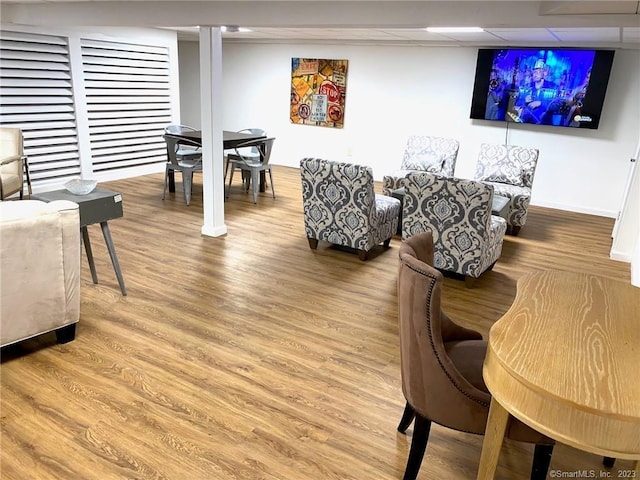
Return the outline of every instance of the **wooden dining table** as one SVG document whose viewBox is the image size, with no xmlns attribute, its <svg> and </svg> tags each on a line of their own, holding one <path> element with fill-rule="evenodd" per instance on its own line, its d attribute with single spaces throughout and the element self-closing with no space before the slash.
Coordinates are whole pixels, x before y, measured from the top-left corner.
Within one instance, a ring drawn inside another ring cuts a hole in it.
<svg viewBox="0 0 640 480">
<path fill-rule="evenodd" d="M 267 137 L 264 135 L 259 135 L 242 132 L 229 131 L 223 130 L 223 150 L 231 150 L 248 141 L 261 139 Z M 202 133 L 199 129 L 193 131 L 178 133 L 170 133 L 171 136 L 184 139 L 188 145 L 193 145 L 202 146 Z M 175 192 L 175 179 L 174 172 L 172 169 L 169 173 L 169 192 Z"/>
<path fill-rule="evenodd" d="M 488 480 L 494 477 L 509 416 L 514 417 L 547 436 L 566 445 L 610 458 L 635 460 L 627 475 L 613 478 L 640 478 L 640 289 L 626 282 L 588 274 L 554 271 L 543 271 L 529 274 L 518 280 L 516 296 L 512 307 L 491 327 L 483 370 L 483 377 L 492 397 L 477 479 Z"/>
</svg>

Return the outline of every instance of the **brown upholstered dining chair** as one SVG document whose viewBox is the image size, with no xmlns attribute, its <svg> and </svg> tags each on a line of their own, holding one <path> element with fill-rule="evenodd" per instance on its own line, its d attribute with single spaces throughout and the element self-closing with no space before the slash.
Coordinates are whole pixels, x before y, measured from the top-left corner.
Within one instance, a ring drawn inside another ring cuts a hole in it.
<svg viewBox="0 0 640 480">
<path fill-rule="evenodd" d="M 401 244 L 397 285 L 401 355 L 402 388 L 406 401 L 405 411 L 398 427 L 399 432 L 404 433 L 415 418 L 413 435 L 404 480 L 416 479 L 425 452 L 432 422 L 459 431 L 484 435 L 491 397 L 483 381 L 482 368 L 487 345 L 480 333 L 457 325 L 441 310 L 441 297 L 443 285 L 443 275 L 433 267 L 433 240 L 430 231 L 409 238 Z M 553 449 L 553 441 L 513 418 L 507 428 L 507 436 L 514 440 L 536 444 L 531 475 L 531 479 L 545 479 Z"/>
</svg>

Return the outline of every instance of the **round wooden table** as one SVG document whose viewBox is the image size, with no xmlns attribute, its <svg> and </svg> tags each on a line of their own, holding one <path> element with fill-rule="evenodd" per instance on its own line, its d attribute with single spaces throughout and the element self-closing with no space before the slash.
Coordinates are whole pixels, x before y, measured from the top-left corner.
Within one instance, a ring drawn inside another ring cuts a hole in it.
<svg viewBox="0 0 640 480">
<path fill-rule="evenodd" d="M 516 297 L 512 306 L 491 328 L 483 371 L 484 378 L 492 397 L 477 479 L 494 479 L 508 417 L 512 415 L 536 430 L 562 443 L 603 456 L 635 460 L 636 478 L 640 478 L 640 362 L 640 289 L 627 283 L 592 275 L 553 271 L 546 271 L 527 275 L 518 280 Z"/>
</svg>

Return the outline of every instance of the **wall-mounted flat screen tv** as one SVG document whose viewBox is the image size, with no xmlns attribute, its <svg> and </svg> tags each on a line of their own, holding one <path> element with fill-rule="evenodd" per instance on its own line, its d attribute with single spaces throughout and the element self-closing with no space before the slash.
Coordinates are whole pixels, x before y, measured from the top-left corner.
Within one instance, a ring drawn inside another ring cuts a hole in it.
<svg viewBox="0 0 640 480">
<path fill-rule="evenodd" d="M 470 118 L 531 124 L 596 129 L 599 124 L 607 86 L 613 61 L 614 50 L 562 49 L 501 48 L 497 49 L 479 49 L 478 54 Z"/>
</svg>

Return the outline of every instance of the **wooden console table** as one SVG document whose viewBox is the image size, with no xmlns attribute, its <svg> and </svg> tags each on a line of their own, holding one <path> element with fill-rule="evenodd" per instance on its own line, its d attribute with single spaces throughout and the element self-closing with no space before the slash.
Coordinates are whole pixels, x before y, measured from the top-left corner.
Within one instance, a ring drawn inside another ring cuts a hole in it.
<svg viewBox="0 0 640 480">
<path fill-rule="evenodd" d="M 512 415 L 536 430 L 566 445 L 608 457 L 635 460 L 635 478 L 640 478 L 640 315 L 640 289 L 627 283 L 591 275 L 566 272 L 548 271 L 526 275 L 518 281 L 516 297 L 512 306 L 491 328 L 483 371 L 483 376 L 492 398 L 477 479 L 493 479 L 508 419 Z"/>
</svg>

